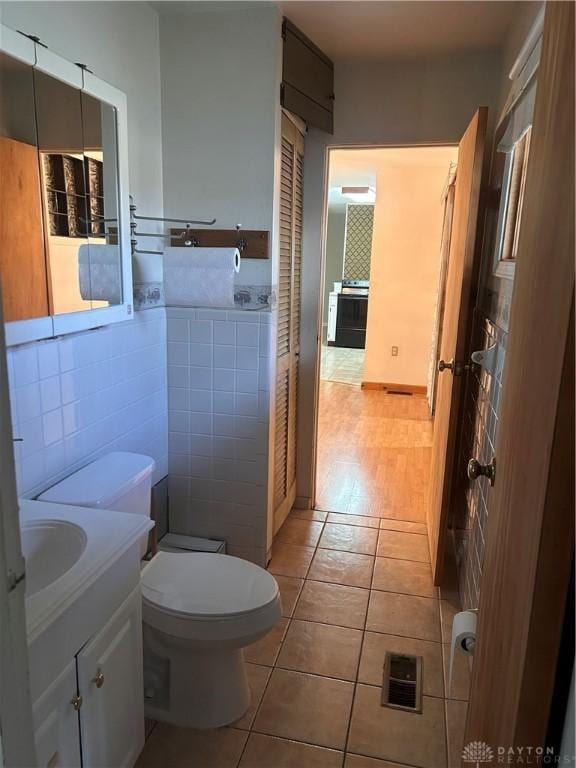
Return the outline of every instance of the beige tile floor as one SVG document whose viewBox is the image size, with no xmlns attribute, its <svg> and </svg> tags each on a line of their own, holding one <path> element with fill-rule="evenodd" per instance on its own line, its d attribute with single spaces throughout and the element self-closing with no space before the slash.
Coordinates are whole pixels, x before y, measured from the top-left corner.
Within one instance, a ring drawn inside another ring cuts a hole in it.
<svg viewBox="0 0 576 768">
<path fill-rule="evenodd" d="M 339 382 L 344 384 L 361 385 L 363 378 L 365 354 L 365 349 L 343 348 L 323 345 L 321 357 L 321 379 L 327 381 Z"/>
<path fill-rule="evenodd" d="M 431 428 L 424 398 L 402 398 L 322 380 L 321 388 L 318 510 L 293 512 L 277 535 L 270 565 L 282 593 L 283 618 L 268 636 L 245 651 L 252 701 L 248 712 L 231 727 L 202 732 L 157 724 L 139 760 L 138 768 L 413 768 L 454 768 L 459 765 L 470 680 L 466 658 L 458 658 L 448 691 L 449 640 L 453 615 L 460 608 L 454 583 L 436 590 L 431 577 L 424 515 L 430 454 Z M 380 706 L 383 661 L 386 650 L 423 656 L 424 712 L 420 716 Z M 340 376 L 352 384 L 354 362 L 346 350 L 330 349 L 323 359 L 323 374 Z M 350 370 L 337 372 L 339 360 Z"/>
<path fill-rule="evenodd" d="M 431 583 L 425 528 L 394 519 L 293 511 L 276 540 L 269 570 L 276 575 L 283 599 L 283 619 L 269 635 L 245 651 L 252 697 L 249 711 L 233 726 L 210 731 L 183 730 L 160 723 L 155 727 L 138 762 L 138 768 L 323 768 L 455 768 L 459 763 L 469 683 L 467 661 L 462 657 L 456 667 L 450 692 L 447 688 L 448 641 L 452 616 L 459 606 L 450 588 L 439 592 Z M 414 714 L 380 706 L 383 659 L 386 649 L 423 656 L 423 714 Z"/>
</svg>

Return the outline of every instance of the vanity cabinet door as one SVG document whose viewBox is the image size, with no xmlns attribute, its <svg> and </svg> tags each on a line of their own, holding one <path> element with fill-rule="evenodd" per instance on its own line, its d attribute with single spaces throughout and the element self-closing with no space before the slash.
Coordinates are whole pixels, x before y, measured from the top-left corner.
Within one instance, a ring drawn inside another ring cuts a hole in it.
<svg viewBox="0 0 576 768">
<path fill-rule="evenodd" d="M 116 612 L 111 619 L 77 656 L 78 688 L 83 700 L 80 712 L 80 720 L 83 768 L 129 768 L 134 764 L 144 744 L 144 714 L 142 641 L 141 594 L 139 586 Z"/>
<path fill-rule="evenodd" d="M 80 768 L 81 764 L 78 710 L 80 703 L 77 693 L 76 665 L 74 659 L 37 701 L 34 705 L 33 712 L 37 765 L 41 768 Z"/>
</svg>

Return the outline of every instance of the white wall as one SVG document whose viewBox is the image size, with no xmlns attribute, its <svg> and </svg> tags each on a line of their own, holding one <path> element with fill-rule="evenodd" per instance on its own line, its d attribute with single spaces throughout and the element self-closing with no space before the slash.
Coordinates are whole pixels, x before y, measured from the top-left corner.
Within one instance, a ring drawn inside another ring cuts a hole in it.
<svg viewBox="0 0 576 768">
<path fill-rule="evenodd" d="M 365 382 L 425 386 L 427 382 L 440 263 L 440 246 L 443 216 L 442 189 L 446 181 L 450 164 L 457 156 L 457 148 L 382 150 L 377 171 L 377 198 L 375 207 L 364 375 Z M 391 356 L 391 346 L 400 348 L 397 356 Z"/>
<path fill-rule="evenodd" d="M 160 31 L 162 68 L 164 194 L 165 209 L 169 216 L 203 219 L 217 218 L 216 228 L 231 229 L 239 222 L 247 229 L 272 230 L 274 218 L 274 187 L 279 105 L 281 36 L 281 20 L 277 8 L 241 9 L 214 10 L 215 3 L 210 7 L 189 15 L 161 17 Z M 271 284 L 271 261 L 245 261 L 236 282 L 242 284 Z"/>
<path fill-rule="evenodd" d="M 62 338 L 13 348 L 9 353 L 10 391 L 14 432 L 25 441 L 14 444 L 19 494 L 34 495 L 74 469 L 108 450 L 139 450 L 150 453 L 158 463 L 155 480 L 167 472 L 167 401 L 165 315 L 163 308 L 137 313 L 133 321 Z M 147 3 L 59 2 L 12 2 L 0 4 L 0 21 L 10 27 L 38 35 L 53 51 L 72 61 L 85 63 L 98 76 L 127 93 L 129 142 L 130 189 L 142 213 L 162 216 L 162 178 L 159 27 L 157 14 Z M 156 260 L 143 273 L 136 267 L 135 279 L 155 280 L 161 275 L 161 262 Z"/>
<path fill-rule="evenodd" d="M 304 188 L 303 287 L 301 365 L 301 406 L 299 414 L 299 432 L 298 495 L 304 498 L 312 496 L 314 462 L 312 436 L 316 416 L 317 354 L 317 335 L 319 331 L 319 297 L 322 291 L 320 258 L 325 223 L 323 201 L 326 166 L 326 151 L 328 146 L 377 144 L 381 145 L 438 143 L 447 144 L 458 142 L 478 105 L 487 105 L 493 116 L 499 93 L 500 75 L 500 54 L 494 50 L 476 53 L 455 55 L 413 61 L 335 62 L 335 134 L 331 136 L 313 128 L 306 137 Z"/>
<path fill-rule="evenodd" d="M 127 93 L 130 179 L 130 190 L 142 214 L 162 216 L 162 176 L 159 25 L 157 13 L 145 2 L 25 2 L 4 2 L 0 4 L 0 21 L 7 26 L 36 35 L 56 53 L 71 61 L 84 63 L 99 77 Z M 134 266 L 134 280 L 161 280 L 161 263 L 158 257 L 139 257 Z"/>
</svg>

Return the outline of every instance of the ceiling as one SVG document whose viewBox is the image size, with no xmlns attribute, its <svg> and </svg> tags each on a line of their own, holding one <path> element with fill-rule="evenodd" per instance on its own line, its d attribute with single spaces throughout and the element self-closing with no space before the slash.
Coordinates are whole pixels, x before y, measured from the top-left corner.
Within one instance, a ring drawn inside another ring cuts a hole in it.
<svg viewBox="0 0 576 768">
<path fill-rule="evenodd" d="M 205 12 L 252 9 L 275 5 L 333 60 L 391 58 L 413 58 L 464 51 L 501 47 L 511 21 L 526 3 L 521 0 L 280 0 L 276 3 L 266 0 L 154 0 L 148 3 L 161 15 L 189 15 Z"/>
<path fill-rule="evenodd" d="M 345 206 L 350 200 L 341 193 L 341 186 L 371 186 L 377 189 L 377 171 L 384 167 L 445 167 L 447 175 L 451 163 L 457 159 L 457 147 L 439 146 L 432 147 L 388 148 L 352 149 L 331 150 L 329 157 L 329 185 L 328 203 L 331 208 Z"/>
<path fill-rule="evenodd" d="M 332 60 L 418 57 L 462 51 L 501 47 L 511 21 L 524 3 L 511 1 L 493 2 L 466 0 L 458 2 L 439 0 L 415 1 L 347 0 L 340 2 L 332 0 L 281 0 L 278 4 L 284 14 L 321 48 Z"/>
</svg>

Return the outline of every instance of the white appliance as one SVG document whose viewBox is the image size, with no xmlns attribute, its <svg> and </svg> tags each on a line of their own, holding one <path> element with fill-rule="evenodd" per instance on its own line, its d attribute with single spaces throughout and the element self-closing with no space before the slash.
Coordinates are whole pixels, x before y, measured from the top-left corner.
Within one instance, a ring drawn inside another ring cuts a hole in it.
<svg viewBox="0 0 576 768">
<path fill-rule="evenodd" d="M 338 307 L 338 293 L 334 291 L 329 293 L 328 308 L 327 333 L 327 344 L 334 344 L 336 337 L 337 311 Z"/>
<path fill-rule="evenodd" d="M 147 716 L 183 727 L 212 728 L 232 723 L 244 714 L 250 704 L 250 694 L 241 650 L 266 635 L 281 617 L 281 604 L 278 586 L 273 576 L 255 564 L 228 555 L 179 551 L 159 552 L 142 570 L 144 650 L 145 709 Z M 154 462 L 150 457 L 115 451 L 90 464 L 51 488 L 38 498 L 43 501 L 150 515 L 151 481 Z"/>
</svg>

